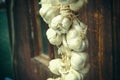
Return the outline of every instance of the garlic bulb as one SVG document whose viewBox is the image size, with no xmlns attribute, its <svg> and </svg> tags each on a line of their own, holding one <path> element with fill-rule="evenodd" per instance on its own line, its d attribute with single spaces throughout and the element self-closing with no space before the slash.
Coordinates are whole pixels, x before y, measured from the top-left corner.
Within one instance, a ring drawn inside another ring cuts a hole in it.
<svg viewBox="0 0 120 80">
<path fill-rule="evenodd" d="M 53 18 L 59 14 L 59 8 L 55 7 L 53 7 L 49 4 L 43 4 L 44 8 L 43 6 L 39 11 L 39 12 L 41 16 L 44 20 L 45 22 L 49 24 Z"/>
<path fill-rule="evenodd" d="M 87 4 L 87 0 L 77 0 L 77 1 L 72 3 L 69 5 L 71 10 L 76 11 L 78 11 L 86 2 Z"/>
<path fill-rule="evenodd" d="M 59 71 L 59 67 L 60 68 L 62 63 L 61 60 L 62 59 L 54 59 L 49 62 L 49 67 L 50 71 L 57 75 L 60 75 Z"/>
<path fill-rule="evenodd" d="M 62 36 L 56 33 L 53 29 L 49 28 L 46 33 L 48 39 L 50 43 L 57 46 L 61 44 L 62 40 Z"/>
<path fill-rule="evenodd" d="M 88 46 L 88 40 L 86 39 L 83 40 L 76 36 L 76 37 L 71 39 L 67 39 L 67 43 L 69 48 L 75 51 L 84 51 Z"/>
<path fill-rule="evenodd" d="M 88 58 L 88 54 L 84 52 L 74 52 L 73 50 L 71 60 L 71 67 L 76 70 L 80 70 L 84 68 L 86 65 L 87 60 Z"/>
<path fill-rule="evenodd" d="M 78 20 L 76 18 L 75 20 L 74 18 L 73 23 L 68 33 L 67 32 L 67 36 L 71 37 L 69 38 L 73 37 L 73 39 L 76 35 L 77 36 L 82 38 L 85 37 L 87 28 L 87 26 Z"/>
<path fill-rule="evenodd" d="M 67 33 L 67 32 L 70 27 L 72 23 L 72 20 L 71 22 L 70 18 L 60 15 L 59 15 L 55 17 L 54 17 L 51 22 L 50 27 L 55 30 L 61 33 Z"/>
<path fill-rule="evenodd" d="M 73 23 L 71 28 L 68 32 L 66 36 L 66 40 L 69 48 L 76 51 L 84 51 L 88 46 L 88 40 L 87 40 L 85 32 L 84 32 L 87 26 L 82 23 L 80 23 L 76 20 L 73 20 Z"/>
</svg>

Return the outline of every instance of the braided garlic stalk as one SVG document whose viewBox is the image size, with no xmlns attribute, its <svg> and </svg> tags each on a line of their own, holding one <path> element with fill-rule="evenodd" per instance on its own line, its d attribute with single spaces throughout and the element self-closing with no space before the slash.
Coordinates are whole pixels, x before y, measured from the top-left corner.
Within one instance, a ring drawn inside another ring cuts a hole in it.
<svg viewBox="0 0 120 80">
<path fill-rule="evenodd" d="M 49 28 L 46 33 L 48 39 L 51 44 L 57 46 L 58 48 L 58 54 L 61 55 L 61 58 L 54 59 L 49 62 L 49 68 L 51 72 L 57 75 L 59 75 L 61 76 L 55 79 L 51 78 L 47 79 L 48 80 L 83 80 L 85 76 L 88 72 L 89 70 L 88 55 L 85 51 L 88 46 L 88 41 L 86 36 L 87 26 L 78 19 L 74 13 L 75 12 L 77 12 L 86 2 L 86 0 L 41 0 L 42 7 L 41 8 L 39 12 L 44 21 L 49 25 Z"/>
</svg>

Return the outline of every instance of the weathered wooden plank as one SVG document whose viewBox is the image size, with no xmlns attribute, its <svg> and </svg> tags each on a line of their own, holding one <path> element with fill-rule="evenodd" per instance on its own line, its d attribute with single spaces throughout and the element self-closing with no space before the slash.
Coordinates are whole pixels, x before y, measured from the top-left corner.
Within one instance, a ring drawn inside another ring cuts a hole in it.
<svg viewBox="0 0 120 80">
<path fill-rule="evenodd" d="M 30 52 L 31 54 L 30 45 L 29 30 L 29 24 L 28 15 L 27 0 L 15 0 L 14 5 L 14 22 L 15 38 L 14 53 L 13 55 L 14 59 L 15 78 L 16 77 L 15 79 L 18 80 L 39 80 L 36 74 L 35 75 L 34 67 L 32 65 L 31 61 L 31 57 Z"/>
<path fill-rule="evenodd" d="M 112 12 L 111 6 L 112 8 L 111 1 L 112 0 L 99 0 L 93 1 L 95 0 L 89 0 L 87 6 L 84 8 L 83 9 L 80 13 L 80 17 L 81 21 L 82 21 L 88 25 L 88 32 L 89 46 L 88 50 L 90 58 L 89 60 L 91 65 L 91 68 L 89 74 L 87 78 L 87 80 L 112 80 L 113 76 L 111 75 L 113 74 L 112 71 L 113 70 L 112 65 L 113 65 L 112 62 L 112 56 L 113 58 L 112 53 L 112 30 L 111 19 L 112 15 L 111 10 Z"/>
</svg>

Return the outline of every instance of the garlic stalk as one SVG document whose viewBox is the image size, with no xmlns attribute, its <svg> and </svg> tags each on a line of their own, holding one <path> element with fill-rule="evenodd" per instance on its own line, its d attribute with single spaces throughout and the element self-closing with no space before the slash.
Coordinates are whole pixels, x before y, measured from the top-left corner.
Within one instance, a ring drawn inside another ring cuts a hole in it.
<svg viewBox="0 0 120 80">
<path fill-rule="evenodd" d="M 90 67 L 88 60 L 88 53 L 85 51 L 88 46 L 88 41 L 86 36 L 87 30 L 87 25 L 86 25 L 79 20 L 74 13 L 75 12 L 76 12 L 85 4 L 87 0 L 41 0 L 41 2 L 40 2 L 42 6 L 39 12 L 44 21 L 49 25 L 49 28 L 46 33 L 48 39 L 51 44 L 57 46 L 58 48 L 58 55 L 62 56 L 61 57 L 61 58 L 54 59 L 49 62 L 49 68 L 51 72 L 57 75 L 60 75 L 60 77 L 53 79 L 55 78 L 49 78 L 46 80 L 83 80 L 85 76 L 88 72 Z"/>
</svg>

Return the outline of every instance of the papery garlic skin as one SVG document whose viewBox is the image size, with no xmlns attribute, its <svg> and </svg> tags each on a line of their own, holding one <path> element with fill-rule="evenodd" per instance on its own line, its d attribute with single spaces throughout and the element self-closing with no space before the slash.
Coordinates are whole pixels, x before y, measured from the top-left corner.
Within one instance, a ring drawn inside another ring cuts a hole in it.
<svg viewBox="0 0 120 80">
<path fill-rule="evenodd" d="M 54 17 L 51 22 L 50 27 L 55 30 L 62 34 L 63 32 L 63 34 L 66 33 L 67 33 L 67 32 L 70 27 L 72 23 L 72 19 L 71 21 L 70 18 L 67 17 L 62 15 L 57 15 L 59 16 Z"/>
<path fill-rule="evenodd" d="M 77 36 L 75 39 L 67 40 L 68 46 L 71 50 L 78 51 L 84 51 L 88 46 L 88 41 L 86 40 L 79 39 Z"/>
<path fill-rule="evenodd" d="M 86 52 L 76 52 L 72 51 L 71 64 L 71 68 L 79 72 L 79 75 L 81 79 L 78 80 L 83 80 L 86 75 L 89 71 L 90 65 L 88 62 L 88 58 L 89 60 L 88 55 Z"/>
<path fill-rule="evenodd" d="M 60 10 L 59 5 L 60 5 L 58 1 L 59 0 L 41 0 L 41 2 L 40 2 L 42 5 L 39 11 L 39 13 L 43 19 L 47 24 L 50 24 L 51 20 L 56 16 L 59 14 Z"/>
<path fill-rule="evenodd" d="M 58 34 L 51 28 L 49 28 L 46 33 L 48 39 L 50 43 L 57 46 L 61 44 L 62 40 L 62 36 Z"/>
<path fill-rule="evenodd" d="M 48 4 L 44 4 L 45 7 L 42 7 L 39 12 L 41 15 L 41 16 L 45 22 L 49 24 L 53 18 L 59 14 L 59 8 L 53 7 L 52 6 Z"/>
<path fill-rule="evenodd" d="M 86 64 L 88 58 L 88 54 L 84 52 L 76 52 L 72 51 L 71 63 L 71 67 L 74 69 L 79 71 L 80 69 L 84 68 L 84 67 Z"/>
<path fill-rule="evenodd" d="M 57 74 L 55 75 L 60 75 L 59 71 L 59 67 L 60 68 L 62 64 L 61 59 L 54 59 L 49 62 L 49 67 L 48 67 L 52 73 Z"/>
<path fill-rule="evenodd" d="M 86 34 L 84 34 L 84 29 L 85 31 L 86 27 L 83 23 L 80 23 L 76 20 L 72 20 L 74 21 L 71 28 L 68 32 L 66 36 L 67 43 L 69 48 L 76 51 L 84 51 L 88 46 L 88 41 L 86 37 Z"/>
</svg>

